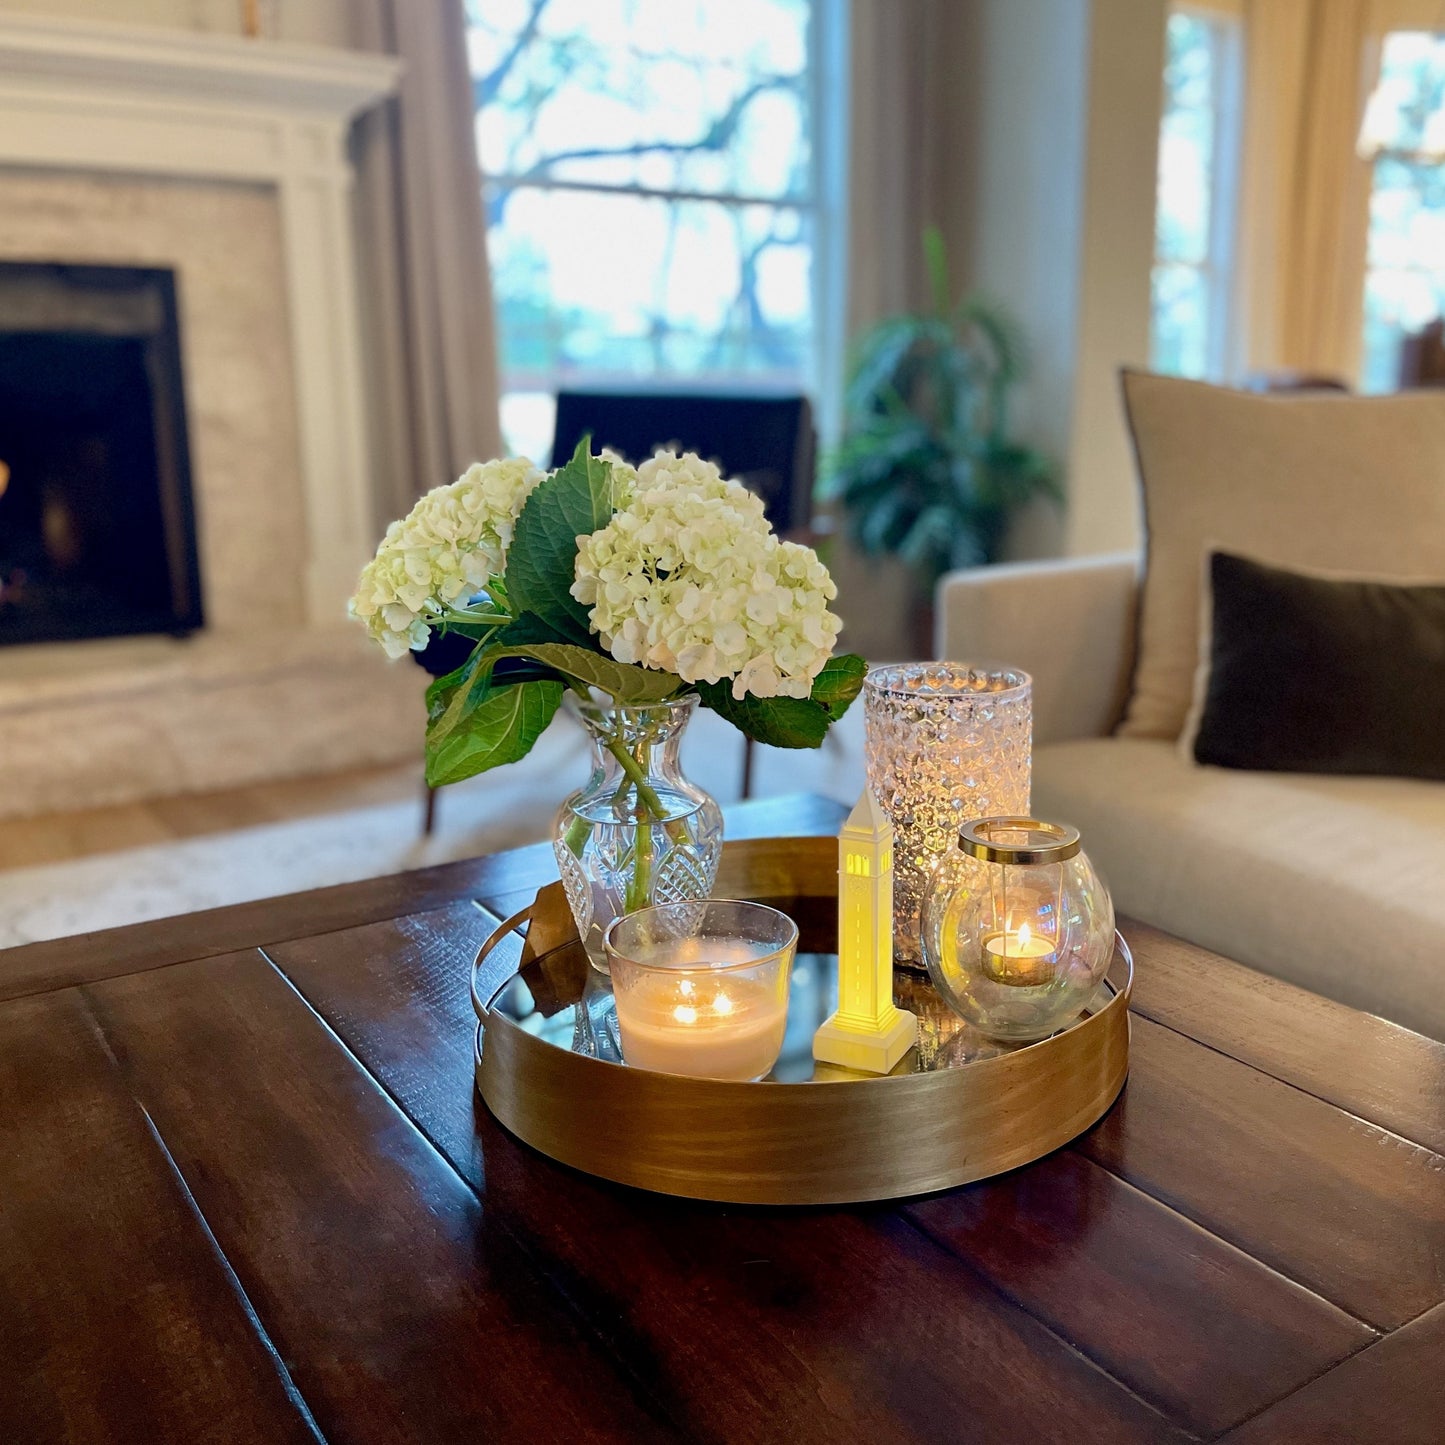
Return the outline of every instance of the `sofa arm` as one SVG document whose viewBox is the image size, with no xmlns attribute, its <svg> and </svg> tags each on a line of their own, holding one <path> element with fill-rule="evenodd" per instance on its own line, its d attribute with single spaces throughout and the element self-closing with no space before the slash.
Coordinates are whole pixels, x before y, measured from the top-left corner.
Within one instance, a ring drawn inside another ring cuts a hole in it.
<svg viewBox="0 0 1445 1445">
<path fill-rule="evenodd" d="M 955 660 L 1003 663 L 1025 669 L 1034 679 L 1033 731 L 1036 744 L 1105 735 L 1120 717 L 1132 667 L 1139 563 L 1133 553 L 984 567 L 951 573 L 938 583 L 936 621 L 938 656 Z"/>
</svg>

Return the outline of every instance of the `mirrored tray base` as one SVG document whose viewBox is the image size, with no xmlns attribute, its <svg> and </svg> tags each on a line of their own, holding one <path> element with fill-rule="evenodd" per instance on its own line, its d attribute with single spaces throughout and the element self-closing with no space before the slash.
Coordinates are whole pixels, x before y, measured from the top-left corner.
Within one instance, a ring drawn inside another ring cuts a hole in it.
<svg viewBox="0 0 1445 1445">
<path fill-rule="evenodd" d="M 759 1084 L 694 1079 L 626 1067 L 609 982 L 588 964 L 560 884 L 552 885 L 483 944 L 473 970 L 472 993 L 478 1016 L 476 1071 L 481 1097 L 503 1125 L 527 1143 L 564 1163 L 622 1183 L 689 1197 L 746 1203 L 817 1204 L 901 1197 L 942 1189 L 1011 1169 L 1058 1148 L 1100 1118 L 1118 1095 L 1127 1071 L 1132 960 L 1121 936 L 1107 981 L 1072 1025 L 1041 1043 L 1014 1046 L 986 1039 L 951 1011 L 923 974 L 895 970 L 895 1000 L 919 1018 L 919 1042 L 887 1077 L 875 1077 L 813 1062 L 812 1033 L 836 1006 L 836 839 L 788 838 L 727 843 L 715 895 L 762 900 L 793 915 L 800 928 L 784 1047 L 774 1071 Z"/>
</svg>

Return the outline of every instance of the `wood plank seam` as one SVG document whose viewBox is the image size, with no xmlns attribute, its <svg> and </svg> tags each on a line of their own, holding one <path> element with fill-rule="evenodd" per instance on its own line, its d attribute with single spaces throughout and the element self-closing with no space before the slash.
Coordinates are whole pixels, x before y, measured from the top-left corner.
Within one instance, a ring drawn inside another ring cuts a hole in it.
<svg viewBox="0 0 1445 1445">
<path fill-rule="evenodd" d="M 1306 1381 L 1285 1391 L 1268 1404 L 1274 1404 L 1378 1343 L 1390 1333 L 1356 1316 L 1346 1308 L 1329 1299 L 1265 1261 L 1258 1259 L 1246 1250 L 1217 1234 L 1173 1205 L 1150 1194 L 1132 1181 L 1117 1174 L 1099 1161 L 1079 1152 L 1080 1157 L 1087 1166 L 1098 1169 L 1119 1183 L 1126 1189 L 1183 1220 L 1185 1224 L 1224 1249 L 1336 1310 L 1367 1329 L 1373 1336 L 1339 1359 L 1325 1365 Z M 960 1254 L 931 1228 L 914 1217 L 910 1201 L 905 1201 L 900 1212 L 913 1227 L 921 1231 L 946 1252 L 966 1265 L 975 1273 L 979 1273 L 965 1256 Z M 1032 1316 L 1038 1318 L 1025 1302 L 1006 1289 L 981 1276 L 989 1287 L 1013 1304 Z M 1092 1364 L 1111 1379 L 1115 1378 L 1107 1367 L 1090 1359 Z M 1256 1410 L 1221 1433 L 1237 1428 L 1261 1410 Z M 1121 1388 L 1137 1396 L 1137 1392 L 1122 1381 L 1116 1381 Z M 1431 1305 L 1421 1312 L 1422 1316 L 1439 1305 Z M 1045 1320 L 1039 1319 L 1039 1324 L 1053 1332 Z M 1076 1152 L 1073 1145 L 1065 1146 L 1070 1152 Z M 1147 1398 L 1139 1397 L 1144 1404 L 1149 1405 Z M 1159 1407 L 1150 1405 L 1159 1414 Z"/>
<path fill-rule="evenodd" d="M 113 974 L 104 974 L 78 979 L 66 979 L 23 991 L 0 991 L 0 1002 L 7 1002 L 129 977 L 254 949 L 259 951 L 265 946 L 323 936 L 386 920 L 395 916 L 394 910 L 377 911 L 362 906 L 356 915 L 309 932 L 287 930 L 276 934 L 254 930 L 207 944 L 180 957 L 163 956 L 153 962 L 136 962 Z M 68 941 L 62 938 L 42 940 L 34 944 L 23 944 L 9 950 L 0 950 L 0 972 L 7 960 L 29 949 L 50 949 L 51 945 Z M 422 913 L 442 910 L 461 902 L 472 901 L 470 895 L 464 893 L 415 911 Z M 147 928 L 151 923 L 141 922 L 105 932 Z M 340 888 L 358 887 L 362 885 L 336 885 Z M 243 909 L 247 904 L 226 906 Z M 95 935 L 75 935 L 84 939 Z"/>
<path fill-rule="evenodd" d="M 958 1262 L 992 1294 L 1027 1316 L 1055 1342 L 1159 1419 L 1165 1425 L 1190 1439 L 1199 1440 L 1204 1438 L 1189 1431 L 1167 1416 L 1161 1409 L 1116 1376 L 1012 1294 L 997 1284 L 973 1265 L 970 1260 L 951 1249 L 930 1230 L 913 1217 L 906 1201 L 902 1201 L 903 1207 L 896 1212 L 898 1218 L 949 1258 Z"/>
<path fill-rule="evenodd" d="M 1225 1440 L 1243 1431 L 1257 1418 L 1287 1400 L 1306 1391 L 1339 1369 L 1353 1362 L 1389 1339 L 1396 1331 L 1380 1332 L 1379 1337 L 1343 1358 L 1322 1368 L 1305 1380 L 1263 1404 L 1220 1434 L 1212 1438 L 1216 1440 Z M 1421 1314 L 1427 1314 L 1437 1306 L 1432 1306 Z"/>
<path fill-rule="evenodd" d="M 309 1405 L 230 1260 L 215 1235 L 178 1163 L 149 1111 L 132 1086 L 128 1072 L 119 1061 L 100 1017 L 84 987 L 75 990 L 97 1041 L 136 1108 L 165 1165 L 238 1301 L 245 1317 L 281 1379 L 286 1394 L 320 1445 L 329 1445 Z"/>
<path fill-rule="evenodd" d="M 284 1383 L 287 1393 L 320 1445 L 328 1445 L 308 1402 L 293 1378 L 291 1372 L 229 1258 L 223 1250 L 181 1170 L 148 1110 L 137 1098 L 136 1103 L 148 1129 L 176 1181 L 204 1236 L 214 1251 L 217 1260 L 240 1301 L 243 1310 L 263 1347 L 271 1358 Z"/>
<path fill-rule="evenodd" d="M 1291 1440 L 1326 1438 L 1321 1435 L 1301 1436 L 1296 1419 L 1293 1430 L 1287 1420 L 1291 1405 L 1302 1406 L 1308 1420 L 1312 1403 L 1322 1392 L 1328 1397 L 1330 1376 L 1348 1366 L 1369 1369 L 1369 1357 L 1378 1350 L 1382 1358 L 1398 1347 L 1399 1342 L 1418 1327 L 1429 1329 L 1431 1316 L 1445 1319 L 1445 1305 L 1436 1305 L 1426 1310 L 1364 1351 L 1319 1374 L 1306 1385 L 1274 1402 L 1270 1407 L 1231 1430 L 1222 1440 L 1229 1441 L 1252 1438 L 1257 1443 L 1261 1437 L 1249 1428 L 1252 1423 L 1270 1411 L 1282 1408 L 1285 1416 L 1284 1429 L 1290 1432 L 1284 1438 Z M 1418 1381 L 1421 1371 L 1412 1371 L 1404 1388 L 1399 1391 L 1397 1403 L 1403 1406 L 1412 1428 L 1408 1438 L 1413 1441 L 1428 1438 L 1413 1428 L 1417 1420 L 1431 1428 L 1430 1443 L 1434 1445 L 1445 1436 L 1441 1427 L 1442 1415 L 1438 1390 L 1428 1384 L 1412 1398 L 1408 1381 Z M 1368 1435 L 1356 1426 L 1347 1438 L 1332 1432 L 1327 1437 L 1332 1440 L 1348 1438 L 1351 1445 L 1356 1441 L 1396 1439 L 1396 1434 L 1383 1435 L 1379 1433 L 1379 1421 L 1371 1421 L 1372 1427 Z M 1325 1411 L 1332 1424 L 1340 1419 L 1338 1408 L 1340 1393 L 1335 1391 L 1335 1411 Z M 1364 1408 L 1368 1410 L 1381 1402 L 1381 1394 L 1371 1394 Z M 1388 1378 L 1383 1382 L 1383 1396 L 1388 1399 L 1393 1395 Z M 1416 1408 L 1421 1402 L 1428 1406 L 1428 1417 L 1419 1417 Z M 1438 1362 L 1438 1347 L 1428 1363 L 1433 1366 Z M 1347 1399 L 1352 1393 L 1348 1382 L 1342 1388 Z M 1434 1380 L 1439 1370 L 1431 1370 L 1428 1378 Z M 1404 1425 L 1396 1414 L 1393 1424 Z M 1351 1368 L 1350 1379 L 1359 1369 Z"/>
<path fill-rule="evenodd" d="M 1359 1324 L 1384 1338 L 1398 1326 L 1385 1329 L 1364 1318 L 1344 1304 L 1323 1295 L 1307 1283 L 1266 1260 L 1259 1259 L 1210 1227 L 1178 1205 L 1152 1195 L 1106 1163 L 1084 1152 L 1077 1140 L 1065 1146 L 1068 1151 L 1075 1152 L 1122 1183 L 1130 1186 L 1181 1217 L 1216 1241 L 1244 1254 L 1256 1263 L 1298 1288 L 1324 1301 Z M 1373 1341 L 1363 1347 L 1368 1348 L 1379 1341 Z"/>
<path fill-rule="evenodd" d="M 122 978 L 194 961 L 190 958 L 182 959 L 167 959 L 154 964 L 125 969 L 123 973 L 93 978 L 78 979 L 74 978 L 57 980 L 38 987 L 16 992 L 0 992 L 0 1003 L 16 1002 L 71 990 L 82 991 L 91 984 L 109 981 L 113 978 Z M 197 954 L 196 959 L 217 956 L 209 953 Z M 0 968 L 5 960 L 5 953 L 0 952 Z"/>
<path fill-rule="evenodd" d="M 530 1261 L 553 1294 L 560 1299 L 568 1314 L 576 1321 L 584 1336 L 599 1345 L 603 1357 L 630 1383 L 637 1396 L 662 1424 L 680 1432 L 685 1427 L 668 1413 L 648 1378 L 638 1372 L 633 1362 L 616 1351 L 608 1334 L 543 1265 L 536 1252 L 506 1219 L 493 1212 L 501 1229 L 523 1257 Z M 264 949 L 256 950 L 318 1022 L 346 1057 L 392 1105 L 438 1159 L 484 1209 L 490 1206 L 444 1149 L 408 1111 L 388 1086 L 369 1068 L 327 1018 L 319 1011 L 299 986 Z"/>
<path fill-rule="evenodd" d="M 1313 1099 L 1338 1113 L 1413 1149 L 1418 1149 L 1440 1163 L 1445 1169 L 1445 1156 L 1430 1146 L 1404 1135 L 1386 1125 L 1364 1116 L 1349 1108 L 1250 1060 L 1242 1059 L 1226 1050 L 1199 1038 L 1172 1024 L 1168 1023 L 1137 1007 L 1131 999 L 1131 1012 L 1147 1019 L 1151 1024 L 1233 1063 L 1243 1066 L 1304 1096 Z"/>
<path fill-rule="evenodd" d="M 506 912 L 500 913 L 483 899 L 474 898 L 467 901 L 485 918 L 491 921 L 494 928 L 518 911 L 515 907 L 510 913 Z M 526 924 L 528 920 L 524 920 L 512 931 L 523 937 L 526 937 Z"/>
<path fill-rule="evenodd" d="M 1067 1151 L 1075 1153 L 1088 1164 L 1099 1169 L 1133 1192 L 1176 1215 L 1213 1242 L 1246 1259 L 1251 1263 L 1330 1306 L 1370 1331 L 1377 1338 L 1363 1343 L 1359 1349 L 1367 1349 L 1390 1332 L 1366 1320 L 1265 1260 L 1261 1260 L 1247 1250 L 1223 1236 L 1175 1205 L 1153 1195 L 1132 1180 L 1116 1172 L 1105 1163 L 1084 1152 L 1076 1141 L 1064 1146 Z M 1425 1312 L 1437 1306 L 1427 1306 Z"/>
</svg>

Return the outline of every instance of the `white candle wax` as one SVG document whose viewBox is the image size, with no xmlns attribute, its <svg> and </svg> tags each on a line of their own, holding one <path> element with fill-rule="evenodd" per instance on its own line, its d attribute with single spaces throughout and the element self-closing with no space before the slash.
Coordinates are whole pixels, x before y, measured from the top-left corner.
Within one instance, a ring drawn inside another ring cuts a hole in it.
<svg viewBox="0 0 1445 1445">
<path fill-rule="evenodd" d="M 1042 936 L 1028 934 L 1026 930 L 1017 933 L 1003 932 L 985 936 L 984 947 L 999 960 L 1013 960 L 1036 959 L 1050 955 L 1054 950 L 1053 941 Z"/>
<path fill-rule="evenodd" d="M 983 943 L 989 973 L 1001 982 L 1020 984 L 1046 983 L 1051 975 L 1047 965 L 1052 962 L 1056 945 L 1054 940 L 1042 935 L 1032 934 L 1026 923 L 1015 930 L 1005 930 L 984 936 Z"/>
<path fill-rule="evenodd" d="M 777 990 L 759 981 L 700 970 L 696 972 L 647 972 L 616 994 L 623 1057 L 629 1066 L 690 1076 L 730 1080 L 756 1080 L 771 1069 L 781 1048 L 786 1024 L 786 1003 Z"/>
</svg>

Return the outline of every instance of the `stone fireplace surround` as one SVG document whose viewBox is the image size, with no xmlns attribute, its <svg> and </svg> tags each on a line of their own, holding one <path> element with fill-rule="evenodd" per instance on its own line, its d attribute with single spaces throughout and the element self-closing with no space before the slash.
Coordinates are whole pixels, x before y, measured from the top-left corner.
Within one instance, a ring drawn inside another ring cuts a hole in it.
<svg viewBox="0 0 1445 1445">
<path fill-rule="evenodd" d="M 374 544 L 346 144 L 351 120 L 394 88 L 397 63 L 382 56 L 12 15 L 0 17 L 0 249 L 5 258 L 168 266 L 176 269 L 207 627 L 191 639 L 141 638 L 0 648 L 0 818 L 140 799 L 420 755 L 421 671 L 387 664 L 343 616 L 356 569 Z"/>
</svg>

